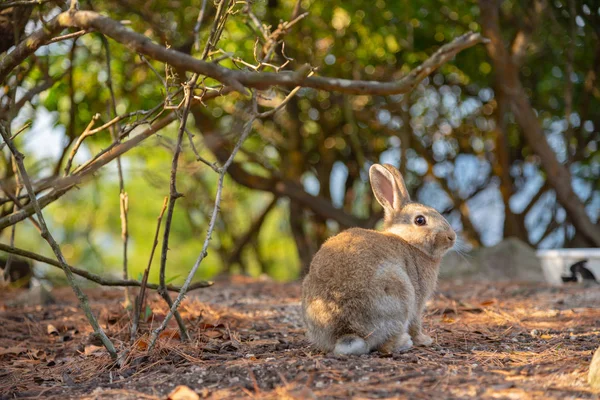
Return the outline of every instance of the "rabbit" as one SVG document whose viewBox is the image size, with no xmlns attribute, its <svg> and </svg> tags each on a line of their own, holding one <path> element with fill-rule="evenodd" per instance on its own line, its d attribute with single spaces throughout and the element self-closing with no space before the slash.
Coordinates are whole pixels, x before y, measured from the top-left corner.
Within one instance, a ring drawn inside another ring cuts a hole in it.
<svg viewBox="0 0 600 400">
<path fill-rule="evenodd" d="M 422 332 L 422 317 L 427 300 L 431 297 L 436 287 L 440 262 L 443 255 L 454 246 L 456 234 L 444 217 L 432 208 L 418 203 L 412 202 L 400 172 L 390 164 L 373 164 L 368 172 L 373 192 L 384 211 L 383 231 L 356 228 L 348 229 L 328 239 L 314 256 L 309 271 L 302 284 L 302 311 L 309 341 L 319 350 L 340 355 L 360 355 L 375 350 L 385 353 L 404 351 L 415 345 L 431 345 L 433 339 Z"/>
</svg>

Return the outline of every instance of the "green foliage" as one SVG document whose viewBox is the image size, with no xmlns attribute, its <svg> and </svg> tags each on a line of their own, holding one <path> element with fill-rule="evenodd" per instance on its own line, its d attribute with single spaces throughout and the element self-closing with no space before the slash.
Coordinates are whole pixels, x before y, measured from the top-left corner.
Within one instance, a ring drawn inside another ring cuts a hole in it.
<svg viewBox="0 0 600 400">
<path fill-rule="evenodd" d="M 465 218 L 451 199 L 473 200 L 468 196 L 486 181 L 497 194 L 498 160 L 497 100 L 492 89 L 498 84 L 484 45 L 460 53 L 411 93 L 403 96 L 350 96 L 304 89 L 275 117 L 259 122 L 236 159 L 250 175 L 270 179 L 276 174 L 295 182 L 317 181 L 313 191 L 330 202 L 337 195 L 340 209 L 366 219 L 377 211 L 366 183 L 366 165 L 387 157 L 400 165 L 417 200 L 435 203 L 440 210 L 450 207 L 448 217 L 458 229 L 466 229 Z M 294 60 L 285 68 L 292 71 L 309 62 L 321 75 L 351 79 L 396 80 L 420 64 L 441 45 L 470 30 L 481 31 L 477 2 L 423 1 L 302 1 L 302 11 L 310 14 L 291 29 L 272 63 L 283 64 L 284 55 Z M 111 120 L 109 83 L 114 88 L 117 115 L 151 109 L 180 88 L 181 76 L 160 62 L 146 61 L 123 45 L 109 39 L 111 80 L 108 73 L 105 43 L 98 33 L 89 33 L 74 41 L 64 41 L 45 47 L 22 66 L 30 71 L 21 86 L 29 88 L 39 85 L 47 72 L 54 77 L 64 75 L 53 87 L 35 98 L 27 117 L 35 119 L 42 107 L 56 114 L 56 139 L 63 146 L 75 140 L 98 112 L 96 127 Z M 564 124 L 567 111 L 567 71 L 571 69 L 572 95 L 570 148 L 578 149 L 570 160 L 575 178 L 589 182 L 591 204 L 597 204 L 599 150 L 592 139 L 599 129 L 600 94 L 584 85 L 598 58 L 597 10 L 585 1 L 576 1 L 577 20 L 570 12 L 568 2 L 554 1 L 546 5 L 531 37 L 519 75 L 550 139 L 557 124 Z M 282 198 L 268 214 L 257 236 L 241 251 L 241 259 L 229 264 L 229 254 L 272 199 L 272 194 L 239 185 L 227 177 L 221 212 L 208 255 L 196 278 L 208 278 L 225 271 L 244 272 L 254 275 L 265 273 L 279 280 L 296 279 L 302 266 L 290 223 L 300 217 L 311 252 L 340 227 L 306 210 L 299 215 L 290 214 L 290 200 Z M 100 273 L 120 274 L 122 261 L 121 224 L 119 216 L 119 188 L 115 164 L 110 164 L 94 178 L 46 209 L 50 225 L 70 263 Z M 129 274 L 137 277 L 147 265 L 161 202 L 169 192 L 169 177 L 176 123 L 124 156 L 125 187 L 129 197 Z M 179 284 L 197 258 L 205 237 L 216 189 L 217 174 L 196 160 L 186 139 L 177 184 L 184 197 L 178 200 L 172 223 L 168 257 L 168 280 Z M 129 28 L 176 49 L 191 49 L 191 54 L 199 57 L 209 33 L 214 10 L 209 1 L 207 17 L 200 31 L 200 50 L 193 47 L 193 30 L 202 1 L 196 0 L 150 2 L 114 0 L 92 4 L 95 9 L 117 20 L 129 20 Z M 200 125 L 231 140 L 237 135 L 235 122 L 244 99 L 235 93 L 206 102 L 202 121 L 189 120 L 188 127 L 203 158 L 213 163 L 216 157 L 205 147 Z M 530 180 L 545 174 L 511 117 L 506 120 L 507 144 L 515 192 L 529 192 Z M 255 63 L 257 31 L 240 1 L 229 18 L 218 48 L 250 63 Z M 508 43 L 532 21 L 530 2 L 511 0 L 502 2 L 503 35 Z M 275 29 L 280 21 L 288 21 L 297 1 L 256 1 L 251 5 L 258 18 Z M 51 255 L 30 225 L 20 224 L 17 230 L 17 245 Z M 108 129 L 87 138 L 81 152 L 96 154 L 113 142 Z M 487 215 L 478 222 L 475 211 L 476 243 L 491 244 L 504 234 L 488 230 Z M 34 150 L 27 161 L 34 175 L 47 176 L 54 160 L 38 160 Z M 163 230 L 149 277 L 152 282 L 158 280 Z M 460 159 L 475 162 L 478 174 L 461 173 Z M 564 130 L 557 134 L 556 154 L 565 159 Z M 286 93 L 271 89 L 262 94 L 278 103 Z M 447 183 L 433 195 L 427 184 L 431 179 Z M 225 58 L 220 64 L 232 68 L 243 68 L 241 63 Z M 336 169 L 348 174 L 342 183 L 332 178 Z M 523 236 L 533 238 L 536 227 L 531 225 Z M 479 200 L 481 211 L 493 200 Z M 261 99 L 261 110 L 267 110 L 268 99 Z M 174 106 L 182 99 L 180 95 L 170 101 Z M 132 124 L 139 118 L 134 116 L 123 123 Z M 552 209 L 557 203 L 547 204 L 542 209 Z"/>
</svg>

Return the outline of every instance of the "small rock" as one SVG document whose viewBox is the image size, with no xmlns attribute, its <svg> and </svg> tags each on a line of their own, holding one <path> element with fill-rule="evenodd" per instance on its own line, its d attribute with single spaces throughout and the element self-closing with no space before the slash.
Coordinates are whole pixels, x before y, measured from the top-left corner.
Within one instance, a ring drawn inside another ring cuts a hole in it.
<svg viewBox="0 0 600 400">
<path fill-rule="evenodd" d="M 472 251 L 468 260 L 463 256 L 455 252 L 450 252 L 444 257 L 440 271 L 440 279 L 453 279 L 460 278 L 470 280 L 486 282 L 520 281 L 527 282 L 545 282 L 545 277 L 540 260 L 536 255 L 536 251 L 524 242 L 511 236 L 492 247 L 484 247 Z"/>
<path fill-rule="evenodd" d="M 588 383 L 592 388 L 600 390 L 600 346 L 595 352 L 590 365 L 588 376 Z"/>
</svg>

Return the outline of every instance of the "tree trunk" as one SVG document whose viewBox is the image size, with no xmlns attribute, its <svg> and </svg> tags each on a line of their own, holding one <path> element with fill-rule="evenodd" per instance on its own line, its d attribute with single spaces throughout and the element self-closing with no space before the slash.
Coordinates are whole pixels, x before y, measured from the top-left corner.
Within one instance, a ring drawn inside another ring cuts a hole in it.
<svg viewBox="0 0 600 400">
<path fill-rule="evenodd" d="M 510 207 L 510 198 L 515 194 L 513 180 L 510 174 L 511 159 L 510 154 L 510 147 L 507 138 L 507 132 L 506 115 L 508 111 L 509 105 L 507 101 L 508 97 L 504 92 L 504 88 L 497 76 L 494 89 L 497 105 L 497 109 L 495 114 L 496 126 L 496 152 L 497 160 L 493 167 L 497 176 L 500 177 L 500 190 L 503 201 L 505 220 L 504 218 L 503 234 L 503 238 L 516 237 L 525 242 L 530 243 L 527 231 L 524 222 L 524 215 L 518 215 L 513 212 Z"/>
<path fill-rule="evenodd" d="M 517 123 L 520 127 L 527 142 L 540 159 L 542 166 L 546 172 L 548 181 L 555 191 L 559 202 L 565 210 L 570 220 L 576 229 L 596 246 L 600 246 L 600 228 L 593 223 L 587 214 L 583 203 L 575 193 L 572 187 L 572 179 L 568 166 L 561 164 L 547 141 L 540 123 L 519 79 L 518 70 L 512 60 L 512 56 L 507 50 L 500 31 L 498 8 L 498 2 L 494 0 L 480 0 L 481 23 L 484 35 L 491 41 L 487 45 L 487 51 L 493 63 L 495 72 L 498 80 L 503 86 L 503 92 L 507 94 L 509 103 Z"/>
</svg>

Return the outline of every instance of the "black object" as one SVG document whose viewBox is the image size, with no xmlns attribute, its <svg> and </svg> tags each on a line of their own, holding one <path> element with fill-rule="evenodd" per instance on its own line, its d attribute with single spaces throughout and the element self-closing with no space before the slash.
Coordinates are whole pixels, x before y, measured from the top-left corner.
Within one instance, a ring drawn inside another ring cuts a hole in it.
<svg viewBox="0 0 600 400">
<path fill-rule="evenodd" d="M 591 282 L 599 283 L 596 278 L 594 274 L 586 267 L 587 259 L 576 262 L 569 267 L 571 274 L 570 276 L 561 276 L 563 282 Z"/>
<path fill-rule="evenodd" d="M 20 287 L 30 287 L 30 283 L 32 275 L 32 267 L 29 261 L 13 256 L 8 271 L 6 269 L 8 259 L 0 258 L 0 274 L 3 274 L 6 281 L 17 284 Z"/>
</svg>

